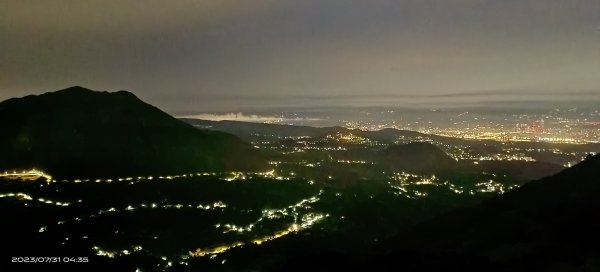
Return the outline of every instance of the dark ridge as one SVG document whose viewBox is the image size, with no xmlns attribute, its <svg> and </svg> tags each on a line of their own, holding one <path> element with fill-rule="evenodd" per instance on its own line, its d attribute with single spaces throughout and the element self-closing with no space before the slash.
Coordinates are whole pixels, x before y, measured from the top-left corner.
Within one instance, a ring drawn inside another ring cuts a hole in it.
<svg viewBox="0 0 600 272">
<path fill-rule="evenodd" d="M 0 103 L 0 155 L 0 169 L 4 170 L 34 168 L 39 168 L 59 178 L 81 178 L 188 173 L 194 171 L 213 171 L 263 169 L 266 164 L 262 156 L 253 147 L 230 134 L 222 132 L 199 130 L 138 99 L 134 94 L 125 91 L 113 92 L 98 92 L 77 86 L 58 91 L 45 93 L 41 95 L 12 99 Z"/>
</svg>

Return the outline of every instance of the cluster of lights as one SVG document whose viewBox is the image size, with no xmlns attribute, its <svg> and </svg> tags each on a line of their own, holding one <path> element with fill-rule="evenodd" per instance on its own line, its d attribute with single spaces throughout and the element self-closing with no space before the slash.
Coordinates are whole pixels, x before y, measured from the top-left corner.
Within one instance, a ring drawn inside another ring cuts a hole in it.
<svg viewBox="0 0 600 272">
<path fill-rule="evenodd" d="M 276 174 L 275 170 L 270 170 L 270 171 L 251 173 L 250 174 L 242 172 L 233 172 L 227 173 L 225 177 L 223 179 L 226 181 L 243 181 L 252 179 L 253 177 L 257 177 L 273 179 L 278 180 L 290 180 L 290 178 Z"/>
<path fill-rule="evenodd" d="M 300 224 L 296 223 L 291 224 L 287 229 L 281 230 L 274 233 L 274 234 L 265 236 L 258 238 L 252 240 L 251 243 L 259 245 L 263 243 L 277 239 L 287 235 L 301 231 L 308 228 L 329 216 L 330 215 L 314 214 L 307 214 L 302 217 L 302 221 Z M 189 254 L 192 257 L 200 257 L 209 256 L 213 257 L 217 255 L 225 252 L 231 249 L 244 246 L 247 243 L 241 242 L 235 242 L 230 244 L 209 248 L 203 249 L 199 248 L 194 251 L 190 251 Z"/>
<path fill-rule="evenodd" d="M 561 143 L 576 144 L 585 144 L 587 141 L 578 140 L 573 138 L 565 137 L 538 137 L 536 140 L 539 142 Z"/>
<path fill-rule="evenodd" d="M 457 160 L 489 161 L 518 161 L 533 162 L 537 160 L 521 152 L 524 151 L 530 151 L 528 152 L 536 151 L 540 152 L 544 150 L 536 149 L 523 149 L 523 150 L 515 148 L 503 148 L 506 153 L 491 154 L 487 155 L 473 154 L 467 151 L 469 146 L 454 146 L 444 145 L 449 152 L 450 156 Z"/>
<path fill-rule="evenodd" d="M 218 254 L 223 253 L 229 250 L 234 248 L 243 246 L 245 244 L 242 242 L 237 242 L 229 244 L 218 246 L 216 247 L 203 249 L 199 248 L 194 251 L 195 252 L 190 251 L 189 254 L 192 257 L 214 256 Z"/>
<path fill-rule="evenodd" d="M 338 163 L 353 164 L 374 164 L 374 163 L 361 160 L 337 160 Z"/>
<path fill-rule="evenodd" d="M 308 210 L 312 207 L 309 205 L 318 202 L 320 198 L 324 191 L 322 189 L 317 195 L 300 201 L 296 203 L 280 209 L 266 209 L 262 210 L 262 214 L 256 221 L 245 226 L 238 226 L 234 224 L 216 224 L 215 227 L 224 229 L 223 233 L 234 232 L 242 233 L 252 231 L 254 227 L 260 223 L 265 220 L 269 220 L 276 219 L 283 217 L 293 217 L 297 223 L 299 215 L 300 214 L 299 209 Z"/>
<path fill-rule="evenodd" d="M 434 175 L 430 176 L 423 176 L 411 173 L 403 172 L 395 172 L 391 177 L 388 183 L 392 188 L 396 190 L 395 194 L 399 196 L 404 196 L 413 199 L 417 199 L 427 197 L 429 193 L 421 191 L 409 189 L 409 186 L 420 186 L 422 185 L 439 187 L 437 186 L 443 186 L 451 191 L 456 194 L 460 194 L 464 193 L 464 189 L 447 181 L 442 182 L 439 178 Z"/>
<path fill-rule="evenodd" d="M 4 194 L 0 194 L 0 198 L 14 197 L 15 198 L 22 200 L 33 200 L 33 199 L 30 195 L 23 193 L 8 193 Z"/>
<path fill-rule="evenodd" d="M 43 203 L 53 205 L 65 207 L 70 206 L 71 204 L 67 202 L 61 202 L 49 200 L 42 198 L 38 198 L 37 201 Z"/>
<path fill-rule="evenodd" d="M 422 176 L 410 173 L 402 172 L 392 174 L 388 183 L 393 189 L 397 190 L 396 195 L 400 195 L 414 199 L 422 198 L 428 196 L 428 193 L 416 190 L 411 190 L 409 186 L 427 185 L 430 186 L 442 186 L 450 190 L 456 194 L 462 194 L 467 193 L 473 195 L 480 193 L 497 193 L 502 194 L 518 187 L 518 185 L 507 186 L 499 182 L 492 180 L 476 183 L 474 186 L 474 190 L 468 190 L 460 186 L 455 185 L 449 181 L 440 181 L 435 175 L 431 176 Z"/>
<path fill-rule="evenodd" d="M 40 178 L 44 178 L 48 181 L 52 181 L 52 176 L 41 171 L 36 169 L 32 169 L 32 170 L 23 171 L 19 172 L 15 171 L 5 171 L 2 173 L 0 173 L 0 177 L 3 178 L 13 179 L 32 180 L 36 180 Z"/>
<path fill-rule="evenodd" d="M 298 209 L 311 209 L 310 204 L 317 202 L 324 191 L 321 190 L 318 195 L 300 201 L 285 208 L 279 209 L 266 209 L 262 211 L 261 217 L 254 222 L 245 226 L 239 226 L 232 224 L 218 224 L 214 227 L 224 229 L 223 233 L 234 232 L 242 233 L 251 231 L 258 224 L 265 220 L 277 219 L 286 216 L 294 216 L 294 222 L 286 229 L 275 232 L 274 234 L 261 237 L 251 240 L 251 243 L 259 244 L 279 238 L 289 234 L 298 232 L 303 230 L 309 228 L 320 221 L 329 216 L 315 213 L 309 213 L 301 215 Z M 207 248 L 203 249 L 199 248 L 194 251 L 190 251 L 189 254 L 192 257 L 215 256 L 218 254 L 223 253 L 233 248 L 240 247 L 247 243 L 239 241 L 230 244 Z"/>
<path fill-rule="evenodd" d="M 482 161 L 520 161 L 533 162 L 537 161 L 532 157 L 526 156 L 523 154 L 496 154 L 492 155 L 486 156 L 481 156 L 477 158 L 477 160 Z"/>
<path fill-rule="evenodd" d="M 458 186 L 447 181 L 446 181 L 442 184 L 447 188 L 449 189 L 456 194 L 463 194 L 465 191 L 462 187 Z"/>
<path fill-rule="evenodd" d="M 564 116 L 565 111 L 558 110 L 539 115 L 524 114 L 505 116 L 503 121 L 494 121 L 478 114 L 469 116 L 469 112 L 459 114 L 456 118 L 448 116 L 449 120 L 444 117 L 439 121 L 450 126 L 436 126 L 430 121 L 406 121 L 402 124 L 394 120 L 384 121 L 387 117 L 379 122 L 367 121 L 352 121 L 340 120 L 348 129 L 379 130 L 385 128 L 391 128 L 417 131 L 423 133 L 463 139 L 478 140 L 492 140 L 500 142 L 541 142 L 574 144 L 591 143 L 599 143 L 600 135 L 597 129 L 593 129 L 597 126 L 597 112 L 580 113 L 575 119 Z M 592 118 L 580 118 L 587 115 Z"/>
<path fill-rule="evenodd" d="M 440 185 L 439 181 L 441 181 L 434 175 L 429 176 L 425 176 L 404 172 L 394 172 L 391 178 L 393 180 L 403 185 Z"/>
<path fill-rule="evenodd" d="M 352 134 L 353 133 L 344 134 L 339 132 L 334 135 L 327 135 L 326 138 L 330 139 L 344 142 L 354 144 L 367 144 L 371 143 L 370 139 Z"/>
<path fill-rule="evenodd" d="M 303 147 L 303 149 L 307 150 L 311 150 L 328 151 L 347 151 L 348 149 L 344 147 L 340 146 L 327 147 L 313 146 L 306 146 L 308 147 Z"/>
<path fill-rule="evenodd" d="M 131 255 L 132 253 L 141 251 L 143 248 L 139 245 L 135 245 L 130 248 L 131 249 L 127 249 L 116 251 L 112 251 L 104 249 L 101 249 L 101 248 L 97 246 L 93 246 L 92 248 L 97 256 L 104 256 L 110 258 L 115 258 L 115 257 Z"/>
<path fill-rule="evenodd" d="M 285 155 L 289 154 L 300 153 L 302 153 L 306 151 L 302 148 L 298 147 L 294 147 L 290 150 L 286 151 L 282 151 L 281 154 Z"/>
<path fill-rule="evenodd" d="M 503 194 L 508 191 L 512 190 L 518 187 L 518 185 L 506 186 L 504 184 L 497 182 L 493 180 L 489 180 L 485 182 L 480 182 L 475 185 L 477 189 L 477 192 L 482 193 L 498 193 Z"/>
<path fill-rule="evenodd" d="M 589 133 L 585 133 L 576 135 L 571 133 L 572 137 L 566 136 L 538 136 L 539 133 L 554 135 L 565 135 L 566 131 L 557 130 L 552 133 L 550 132 L 518 131 L 510 131 L 505 128 L 501 128 L 496 131 L 491 131 L 491 128 L 483 127 L 478 127 L 472 129 L 468 128 L 464 129 L 436 129 L 432 130 L 428 129 L 422 129 L 418 131 L 424 133 L 429 133 L 447 137 L 475 140 L 492 140 L 502 142 L 538 142 L 557 143 L 578 144 L 593 143 L 598 141 Z"/>
</svg>

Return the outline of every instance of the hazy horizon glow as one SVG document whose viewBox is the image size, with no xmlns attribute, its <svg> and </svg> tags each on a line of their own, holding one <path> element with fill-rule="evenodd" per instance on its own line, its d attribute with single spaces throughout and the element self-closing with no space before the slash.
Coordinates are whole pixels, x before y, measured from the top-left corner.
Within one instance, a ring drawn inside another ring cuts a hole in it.
<svg viewBox="0 0 600 272">
<path fill-rule="evenodd" d="M 79 85 L 98 90 L 130 90 L 144 100 L 174 114 L 242 110 L 246 108 L 279 107 L 373 106 L 378 105 L 422 107 L 459 103 L 471 105 L 484 102 L 563 101 L 600 101 L 600 2 L 595 0 L 549 1 L 437 0 L 315 0 L 303 1 L 243 0 L 179 1 L 167 3 L 155 0 L 141 2 L 135 1 L 0 1 L 3 7 L 0 14 L 0 100 Z"/>
</svg>

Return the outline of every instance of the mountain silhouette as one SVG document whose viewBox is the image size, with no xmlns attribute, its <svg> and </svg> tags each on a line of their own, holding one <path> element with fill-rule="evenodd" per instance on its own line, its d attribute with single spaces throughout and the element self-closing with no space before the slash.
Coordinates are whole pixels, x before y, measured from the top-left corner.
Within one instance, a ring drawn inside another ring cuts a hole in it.
<svg viewBox="0 0 600 272">
<path fill-rule="evenodd" d="M 261 155 L 251 146 L 235 136 L 222 132 L 199 130 L 138 99 L 134 94 L 124 91 L 119 91 L 114 93 L 94 91 L 78 86 L 47 93 L 41 95 L 10 99 L 0 103 L 0 164 L 1 170 L 38 168 L 60 178 L 86 178 L 143 175 L 178 174 L 201 171 L 247 170 L 261 168 L 266 164 Z"/>
<path fill-rule="evenodd" d="M 411 143 L 391 146 L 385 149 L 380 152 L 382 164 L 390 166 L 393 169 L 399 171 L 405 171 L 413 173 L 434 173 L 442 171 L 451 170 L 457 168 L 457 162 L 443 151 L 433 144 L 422 142 L 415 142 Z"/>
</svg>

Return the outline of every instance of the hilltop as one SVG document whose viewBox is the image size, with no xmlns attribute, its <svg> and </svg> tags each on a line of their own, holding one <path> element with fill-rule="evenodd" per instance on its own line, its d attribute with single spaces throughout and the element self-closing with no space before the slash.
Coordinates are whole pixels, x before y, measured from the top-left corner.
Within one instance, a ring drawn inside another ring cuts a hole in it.
<svg viewBox="0 0 600 272">
<path fill-rule="evenodd" d="M 98 92 L 77 86 L 54 92 L 49 92 L 41 95 L 10 99 L 0 103 L 0 125 L 2 133 L 0 137 L 0 169 L 21 169 L 38 168 L 60 178 L 85 178 L 142 175 L 177 174 L 198 171 L 249 170 L 265 167 L 264 159 L 253 147 L 231 134 L 215 131 L 199 130 L 142 101 L 133 94 L 125 91 L 112 92 Z"/>
<path fill-rule="evenodd" d="M 415 173 L 434 173 L 449 170 L 457 169 L 457 162 L 443 151 L 433 144 L 422 142 L 414 142 L 406 144 L 391 146 L 381 151 L 381 155 L 382 163 L 388 165 L 393 169 Z"/>
</svg>

